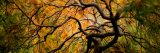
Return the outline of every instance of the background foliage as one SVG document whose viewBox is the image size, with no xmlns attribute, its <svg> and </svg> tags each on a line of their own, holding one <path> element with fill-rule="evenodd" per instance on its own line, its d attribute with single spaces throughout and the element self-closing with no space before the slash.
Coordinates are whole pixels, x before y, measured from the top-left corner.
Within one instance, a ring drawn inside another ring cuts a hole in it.
<svg viewBox="0 0 160 53">
<path fill-rule="evenodd" d="M 21 53 L 48 53 L 52 52 L 61 53 L 82 53 L 86 52 L 87 53 L 100 52 L 102 51 L 104 53 L 108 52 L 109 53 L 113 52 L 118 53 L 120 52 L 125 53 L 159 53 L 160 36 L 159 37 L 160 31 L 160 4 L 159 6 L 160 1 L 158 0 L 0 0 L 0 53 L 6 53 L 10 52 Z M 116 39 L 115 37 L 117 37 L 117 41 Z"/>
</svg>

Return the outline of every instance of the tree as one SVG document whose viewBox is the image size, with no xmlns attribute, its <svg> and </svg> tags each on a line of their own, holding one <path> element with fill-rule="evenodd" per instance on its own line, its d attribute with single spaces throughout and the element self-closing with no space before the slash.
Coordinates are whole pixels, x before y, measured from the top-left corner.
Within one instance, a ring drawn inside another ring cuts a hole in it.
<svg viewBox="0 0 160 53">
<path fill-rule="evenodd" d="M 141 53 L 148 52 L 153 52 L 158 53 L 159 48 L 160 48 L 158 40 L 159 40 L 159 28 L 160 24 L 156 24 L 160 22 L 159 16 L 160 17 L 159 11 L 160 5 L 157 5 L 160 1 L 154 0 L 153 1 L 147 0 L 146 1 L 142 0 L 129 0 L 131 1 L 125 0 L 52 0 L 54 1 L 46 0 L 16 0 L 18 1 L 12 0 L 2 0 L 1 4 L 0 21 L 0 30 L 2 39 L 0 45 L 2 53 L 5 52 L 35 52 L 44 53 L 49 52 L 47 53 L 58 52 L 56 53 L 63 52 L 77 52 L 87 53 L 92 52 L 96 53 L 109 52 L 114 52 L 118 53 L 123 52 L 129 52 L 127 53 L 133 52 L 133 53 L 137 52 Z"/>
</svg>

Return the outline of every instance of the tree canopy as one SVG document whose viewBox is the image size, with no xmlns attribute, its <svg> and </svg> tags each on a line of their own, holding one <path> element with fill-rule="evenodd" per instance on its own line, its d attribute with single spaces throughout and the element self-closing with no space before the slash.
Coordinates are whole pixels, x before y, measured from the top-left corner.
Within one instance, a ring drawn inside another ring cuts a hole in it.
<svg viewBox="0 0 160 53">
<path fill-rule="evenodd" d="M 7 53 L 11 52 L 20 53 L 159 53 L 160 47 L 160 35 L 159 37 L 160 31 L 160 4 L 159 6 L 160 1 L 158 0 L 0 0 L 0 53 Z"/>
</svg>

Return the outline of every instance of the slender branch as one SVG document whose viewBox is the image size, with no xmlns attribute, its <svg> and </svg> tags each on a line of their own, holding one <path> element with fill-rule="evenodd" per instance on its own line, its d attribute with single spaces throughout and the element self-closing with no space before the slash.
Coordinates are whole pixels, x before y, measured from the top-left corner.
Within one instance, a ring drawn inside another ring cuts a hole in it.
<svg viewBox="0 0 160 53">
<path fill-rule="evenodd" d="M 81 5 L 84 5 L 86 7 L 91 7 L 92 6 L 96 8 L 102 17 L 103 19 L 110 20 L 110 18 L 105 15 L 103 11 L 97 4 L 93 3 L 89 4 L 85 4 L 82 0 L 79 0 Z"/>
<path fill-rule="evenodd" d="M 82 27 L 82 26 L 79 20 L 75 18 L 71 17 L 68 17 L 74 20 L 78 23 L 79 27 L 78 29 L 84 34 L 87 35 L 89 34 L 83 30 Z"/>
<path fill-rule="evenodd" d="M 114 36 L 116 34 L 113 32 L 109 32 L 111 33 L 105 32 L 107 33 L 99 34 L 95 34 L 93 33 L 88 35 L 87 37 L 93 37 L 100 38 L 104 38 L 110 36 Z"/>
<path fill-rule="evenodd" d="M 49 53 L 55 52 L 63 47 L 63 45 L 75 35 L 81 32 L 77 32 L 73 34 L 69 37 L 67 37 L 63 43 L 61 43 L 59 47 L 53 50 L 48 52 Z"/>
<path fill-rule="evenodd" d="M 110 18 L 113 18 L 113 13 L 111 8 L 111 4 L 112 0 L 109 1 L 109 5 L 104 1 L 106 0 L 100 0 L 103 1 L 105 3 L 106 7 L 110 14 Z"/>
</svg>

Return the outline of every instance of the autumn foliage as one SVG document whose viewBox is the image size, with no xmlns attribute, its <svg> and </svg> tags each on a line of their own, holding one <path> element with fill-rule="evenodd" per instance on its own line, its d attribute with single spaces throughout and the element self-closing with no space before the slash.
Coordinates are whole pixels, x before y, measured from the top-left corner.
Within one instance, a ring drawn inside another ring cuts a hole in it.
<svg viewBox="0 0 160 53">
<path fill-rule="evenodd" d="M 2 4 L 0 8 L 0 53 L 16 52 L 19 53 L 74 53 L 149 53 L 147 52 L 155 53 L 159 53 L 160 51 L 158 51 L 160 47 L 159 45 L 160 43 L 158 40 L 160 40 L 159 32 L 160 13 L 159 14 L 160 9 L 160 5 L 157 3 L 160 2 L 160 1 L 156 0 L 153 1 L 147 0 L 96 0 L 0 0 L 0 4 Z"/>
</svg>

